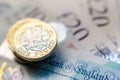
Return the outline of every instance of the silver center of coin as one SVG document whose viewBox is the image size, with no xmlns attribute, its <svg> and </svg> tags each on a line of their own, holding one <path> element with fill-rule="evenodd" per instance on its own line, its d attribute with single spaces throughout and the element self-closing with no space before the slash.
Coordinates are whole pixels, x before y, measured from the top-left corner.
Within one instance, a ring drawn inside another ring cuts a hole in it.
<svg viewBox="0 0 120 80">
<path fill-rule="evenodd" d="M 42 49 L 46 48 L 47 45 L 49 41 L 50 37 L 50 36 L 47 30 L 44 29 L 40 27 L 32 27 L 28 28 L 22 35 L 21 38 L 21 42 L 24 47 L 26 50 L 26 51 L 30 52 L 34 52 L 44 50 Z"/>
</svg>

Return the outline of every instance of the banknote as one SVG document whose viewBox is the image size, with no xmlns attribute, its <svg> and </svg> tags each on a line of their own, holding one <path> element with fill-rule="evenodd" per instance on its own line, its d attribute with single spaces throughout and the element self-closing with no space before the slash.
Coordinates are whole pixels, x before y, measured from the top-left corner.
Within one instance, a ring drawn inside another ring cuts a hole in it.
<svg viewBox="0 0 120 80">
<path fill-rule="evenodd" d="M 60 42 L 59 47 L 62 51 L 69 51 L 69 53 L 65 53 L 64 55 L 68 56 L 70 55 L 78 57 L 84 60 L 84 59 L 96 63 L 104 65 L 106 64 L 108 67 L 112 67 L 109 65 L 114 63 L 110 62 L 113 61 L 118 63 L 120 62 L 119 57 L 119 27 L 118 16 L 116 8 L 116 0 L 113 1 L 109 0 L 75 0 L 77 1 L 71 0 L 66 0 L 62 1 L 54 0 L 49 1 L 47 0 L 38 0 L 34 1 L 30 0 L 17 0 L 19 1 L 11 0 L 7 1 L 5 0 L 1 0 L 0 3 L 0 21 L 1 27 L 0 31 L 1 43 L 4 38 L 5 40 L 5 36 L 9 27 L 18 20 L 29 17 L 38 18 L 43 20 L 49 23 L 52 22 L 56 22 L 51 24 L 51 25 L 55 25 L 55 23 L 62 23 L 66 26 L 67 30 L 67 33 L 61 35 L 64 37 L 60 39 L 63 40 Z M 1 47 L 0 50 L 0 54 L 3 56 L 8 58 L 14 61 L 14 55 L 6 51 L 9 49 L 4 46 L 3 45 L 8 43 L 4 42 L 3 43 Z M 50 3 L 49 5 L 47 4 Z M 57 25 L 58 26 L 61 24 Z"/>
<path fill-rule="evenodd" d="M 8 59 L 1 57 L 0 58 L 0 80 L 31 80 L 27 78 L 29 78 L 27 74 L 29 73 L 26 73 L 25 68 L 21 65 L 15 62 L 11 61 L 8 60 Z M 23 70 L 23 68 L 24 68 L 24 69 Z"/>
<path fill-rule="evenodd" d="M 59 56 L 64 57 L 62 56 L 67 57 L 68 57 L 68 60 L 69 58 L 72 62 L 72 59 L 71 58 L 75 57 L 77 59 L 81 59 L 88 62 L 88 61 L 92 61 L 91 62 L 106 66 L 107 67 L 117 70 L 119 70 L 120 72 L 120 66 L 119 68 L 120 64 L 115 63 L 115 62 L 103 59 L 99 57 L 93 56 L 89 56 L 86 54 L 84 54 L 84 52 L 79 53 L 81 52 L 75 49 L 77 48 L 71 49 L 70 49 L 66 47 L 65 46 L 61 47 L 62 44 L 60 42 L 58 47 L 57 45 L 57 48 L 55 50 L 56 53 L 60 52 L 59 53 L 63 55 L 61 56 L 62 55 L 58 55 L 59 58 Z M 30 62 L 26 62 L 21 60 L 17 58 L 9 47 L 7 41 L 4 41 L 0 48 L 0 56 L 8 59 L 12 61 L 17 61 L 19 63 L 23 64 L 27 64 Z M 65 38 L 61 38 L 60 40 L 64 39 Z M 79 57 L 78 54 L 81 54 Z"/>
<path fill-rule="evenodd" d="M 66 56 L 62 53 L 64 52 L 61 53 L 61 51 L 56 51 L 58 52 L 53 52 L 53 54 L 48 58 L 40 62 L 32 63 L 26 64 L 28 65 L 23 65 L 19 64 L 14 61 L 11 61 L 5 58 L 1 57 L 0 58 L 0 80 L 62 80 L 60 79 L 65 80 L 120 80 L 120 75 L 119 77 L 120 72 L 110 68 L 106 67 L 102 65 L 96 64 L 89 61 L 85 61 L 79 58 L 80 57 Z M 72 58 L 69 58 L 70 57 Z"/>
<path fill-rule="evenodd" d="M 118 63 L 120 62 L 119 57 L 119 23 L 118 12 L 116 6 L 116 0 L 112 1 L 108 0 L 75 0 L 77 1 L 71 0 L 67 0 L 61 1 L 51 0 L 50 3 L 52 3 L 48 5 L 49 1 L 47 0 L 35 0 L 37 1 L 21 0 L 17 1 L 11 0 L 8 1 L 2 0 L 0 2 L 1 9 L 0 7 L 1 30 L 0 28 L 1 35 L 0 35 L 2 40 L 1 41 L 4 39 L 6 34 L 9 27 L 18 20 L 22 19 L 23 18 L 32 17 L 41 19 L 47 22 L 51 22 L 55 21 L 57 22 L 61 22 L 66 25 L 68 30 L 66 39 L 64 42 L 65 44 L 61 46 L 65 46 L 71 49 L 79 50 L 80 53 L 84 53 L 88 55 L 86 56 L 97 56 L 113 61 Z M 78 55 L 83 55 L 81 54 L 75 54 Z"/>
</svg>

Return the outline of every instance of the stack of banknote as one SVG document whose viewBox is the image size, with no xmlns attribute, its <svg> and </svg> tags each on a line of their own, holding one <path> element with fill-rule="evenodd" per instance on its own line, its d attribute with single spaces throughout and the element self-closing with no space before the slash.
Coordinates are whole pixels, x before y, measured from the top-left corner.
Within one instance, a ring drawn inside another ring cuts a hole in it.
<svg viewBox="0 0 120 80">
<path fill-rule="evenodd" d="M 120 1 L 118 0 L 62 0 L 64 1 L 56 0 L 4 0 L 0 0 L 0 44 L 1 42 L 0 51 L 0 80 L 120 80 L 120 35 L 119 37 L 120 29 L 120 24 L 119 22 L 120 18 L 119 11 Z M 10 49 L 9 50 L 8 44 L 6 40 L 6 35 L 10 26 L 16 22 L 17 21 L 24 18 L 37 18 L 42 20 L 46 22 L 52 26 L 57 30 L 59 38 L 58 39 L 58 45 L 57 45 L 55 50 L 50 57 L 42 61 L 31 63 L 27 63 L 16 59 L 16 58 Z"/>
</svg>

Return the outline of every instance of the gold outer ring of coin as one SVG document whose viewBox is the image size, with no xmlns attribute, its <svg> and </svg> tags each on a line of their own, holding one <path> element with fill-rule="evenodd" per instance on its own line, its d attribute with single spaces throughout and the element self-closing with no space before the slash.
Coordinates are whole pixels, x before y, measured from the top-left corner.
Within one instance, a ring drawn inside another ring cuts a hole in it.
<svg viewBox="0 0 120 80">
<path fill-rule="evenodd" d="M 48 24 L 38 19 L 34 18 L 26 18 L 28 19 L 24 19 L 19 21 L 14 24 L 13 25 L 9 30 L 7 34 L 7 41 L 11 50 L 15 53 L 14 54 L 24 60 L 29 61 L 35 61 L 42 60 L 50 55 L 51 53 L 55 48 L 57 44 L 57 35 L 54 29 Z"/>
</svg>

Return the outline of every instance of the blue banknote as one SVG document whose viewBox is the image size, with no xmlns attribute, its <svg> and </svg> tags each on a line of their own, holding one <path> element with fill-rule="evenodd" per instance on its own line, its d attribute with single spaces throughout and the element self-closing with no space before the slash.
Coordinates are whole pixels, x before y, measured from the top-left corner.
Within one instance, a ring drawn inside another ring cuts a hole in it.
<svg viewBox="0 0 120 80">
<path fill-rule="evenodd" d="M 63 56 L 59 53 L 53 53 L 51 56 L 44 60 L 39 62 L 30 63 L 25 65 L 20 64 L 14 61 L 11 61 L 7 59 L 0 57 L 0 76 L 1 80 L 120 80 L 120 71 L 118 71 L 114 69 L 101 65 L 93 63 L 89 61 L 85 61 L 78 58 L 72 57 L 70 58 Z"/>
</svg>

